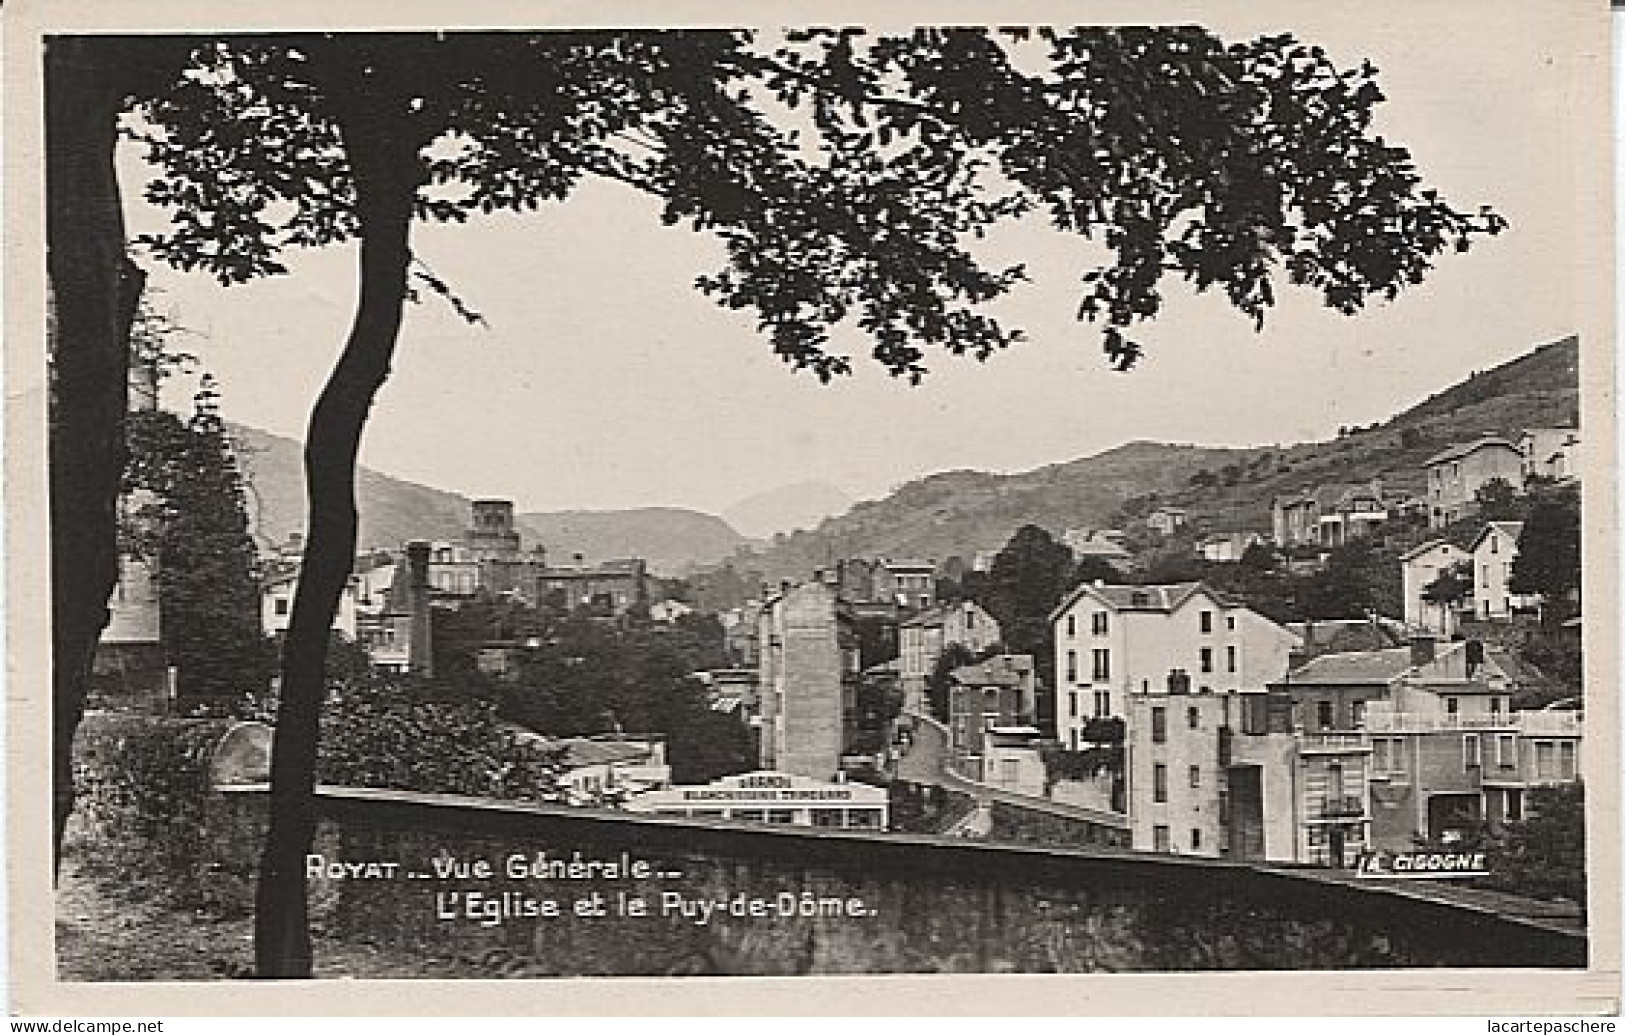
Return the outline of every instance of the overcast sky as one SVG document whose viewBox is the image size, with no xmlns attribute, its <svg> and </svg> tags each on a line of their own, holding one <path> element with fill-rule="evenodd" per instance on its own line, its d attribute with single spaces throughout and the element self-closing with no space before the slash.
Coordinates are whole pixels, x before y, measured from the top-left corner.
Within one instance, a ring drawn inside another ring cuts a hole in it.
<svg viewBox="0 0 1625 1035">
<path fill-rule="evenodd" d="M 1318 308 L 1314 296 L 1286 293 L 1262 335 L 1219 299 L 1194 296 L 1170 281 L 1165 316 L 1138 333 L 1149 353 L 1136 371 L 1116 374 L 1104 363 L 1095 330 L 1075 322 L 1080 254 L 1074 243 L 1036 226 L 1012 229 L 994 242 L 999 255 L 1028 263 L 1033 280 L 992 310 L 1026 329 L 1031 340 L 985 363 L 938 356 L 926 384 L 913 389 L 871 365 L 828 387 L 777 362 L 747 316 L 722 310 L 691 288 L 695 275 L 718 268 L 721 251 L 710 237 L 660 226 L 653 201 L 602 182 L 535 216 L 417 229 L 416 251 L 490 322 L 488 328 L 466 326 L 435 299 L 409 309 L 394 370 L 369 423 L 362 462 L 387 473 L 474 495 L 513 497 L 523 510 L 675 505 L 718 512 L 744 496 L 789 483 L 820 479 L 862 498 L 929 472 L 962 467 L 1009 472 L 1082 457 L 1134 439 L 1240 445 L 1328 438 L 1342 425 L 1379 421 L 1448 384 L 1575 330 L 1571 259 L 1577 223 L 1569 165 L 1570 70 L 1538 17 L 1514 24 L 1497 16 L 1513 7 L 1425 3 L 1405 7 L 1403 25 L 1379 25 L 1358 5 L 1314 6 L 1291 25 L 1227 18 L 1209 26 L 1227 37 L 1287 30 L 1326 47 L 1343 66 L 1371 58 L 1390 101 L 1379 112 L 1380 132 L 1410 147 L 1424 173 L 1459 208 L 1491 203 L 1513 226 L 1464 256 L 1447 255 L 1424 288 L 1350 319 Z M 162 307 L 198 334 L 183 343 L 219 380 L 227 417 L 296 438 L 343 338 L 353 308 L 354 252 L 346 247 L 292 256 L 292 274 L 230 289 L 147 263 Z M 137 200 L 130 213 L 133 230 L 156 228 L 154 213 Z"/>
</svg>

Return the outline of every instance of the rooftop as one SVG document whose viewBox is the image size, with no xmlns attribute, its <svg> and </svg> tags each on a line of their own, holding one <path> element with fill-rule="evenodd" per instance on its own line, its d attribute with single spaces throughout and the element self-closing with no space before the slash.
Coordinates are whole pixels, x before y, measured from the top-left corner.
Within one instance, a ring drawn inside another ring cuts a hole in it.
<svg viewBox="0 0 1625 1035">
<path fill-rule="evenodd" d="M 1469 549 L 1475 551 L 1481 543 L 1492 530 L 1500 533 L 1516 542 L 1522 533 L 1523 523 L 1514 521 L 1491 521 L 1486 524 L 1473 539 Z"/>
<path fill-rule="evenodd" d="M 1511 442 L 1501 436 L 1483 436 L 1471 441 L 1453 445 L 1424 462 L 1424 466 L 1431 467 L 1435 465 L 1464 457 L 1483 448 L 1495 446 L 1518 452 L 1517 447 Z"/>
<path fill-rule="evenodd" d="M 1411 651 L 1408 646 L 1370 651 L 1357 651 L 1328 653 L 1312 659 L 1288 673 L 1287 682 L 1292 686 L 1389 683 L 1412 667 Z"/>
<path fill-rule="evenodd" d="M 1025 686 L 1034 671 L 1034 661 L 1030 655 L 1006 655 L 993 656 L 981 662 L 952 670 L 952 678 L 965 685 Z"/>
</svg>

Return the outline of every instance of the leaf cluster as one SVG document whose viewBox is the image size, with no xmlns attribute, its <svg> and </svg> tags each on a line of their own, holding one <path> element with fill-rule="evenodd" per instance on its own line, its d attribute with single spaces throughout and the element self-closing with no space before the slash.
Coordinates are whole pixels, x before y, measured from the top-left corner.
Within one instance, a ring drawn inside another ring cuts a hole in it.
<svg viewBox="0 0 1625 1035">
<path fill-rule="evenodd" d="M 1079 318 L 1096 325 L 1111 362 L 1128 368 L 1144 350 L 1130 330 L 1161 312 L 1170 276 L 1199 292 L 1216 290 L 1260 327 L 1283 282 L 1317 292 L 1328 306 L 1348 314 L 1420 282 L 1438 255 L 1505 227 L 1492 210 L 1458 211 L 1424 183 L 1407 151 L 1371 131 L 1382 92 L 1370 63 L 1340 69 L 1321 49 L 1280 34 L 1230 45 L 1194 27 L 1048 28 L 1026 31 L 963 27 L 875 35 L 856 29 L 804 29 L 771 36 L 723 30 L 390 34 L 240 37 L 198 41 L 169 87 L 143 95 L 130 128 L 159 172 L 146 197 L 170 213 L 172 227 L 141 242 L 163 261 L 232 282 L 284 271 L 283 250 L 341 242 L 358 234 L 355 169 L 378 156 L 356 154 L 342 127 L 364 120 L 410 157 L 388 173 L 416 186 L 417 215 L 446 223 L 563 200 L 586 177 L 608 178 L 661 199 L 663 221 L 720 237 L 728 263 L 696 284 L 724 306 L 750 311 L 783 360 L 827 380 L 853 368 L 832 342 L 843 324 L 867 334 L 874 359 L 894 375 L 919 380 L 930 348 L 982 359 L 1022 338 L 983 309 L 1024 279 L 1021 266 L 987 267 L 974 243 L 999 224 L 1031 214 L 1081 241 Z M 436 276 L 420 272 L 421 284 L 477 318 Z"/>
</svg>

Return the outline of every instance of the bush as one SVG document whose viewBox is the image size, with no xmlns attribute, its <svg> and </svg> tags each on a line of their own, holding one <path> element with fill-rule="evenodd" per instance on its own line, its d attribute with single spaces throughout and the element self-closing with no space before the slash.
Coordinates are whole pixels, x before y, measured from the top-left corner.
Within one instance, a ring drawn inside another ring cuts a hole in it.
<svg viewBox="0 0 1625 1035">
<path fill-rule="evenodd" d="M 556 795 L 556 765 L 550 752 L 522 740 L 520 734 L 500 720 L 494 701 L 438 697 L 431 684 L 375 678 L 355 681 L 338 687 L 323 713 L 317 773 L 322 782 L 341 785 L 522 800 L 552 800 Z"/>
<path fill-rule="evenodd" d="M 128 715 L 89 716 L 81 725 L 76 746 L 75 784 L 79 797 L 68 850 L 86 871 L 104 878 L 124 896 L 137 900 L 155 898 L 182 908 L 226 912 L 238 911 L 247 904 L 241 888 L 252 879 L 252 864 L 223 873 L 216 861 L 221 856 L 209 822 L 210 764 L 214 747 L 234 722 L 216 719 L 169 719 Z"/>
</svg>

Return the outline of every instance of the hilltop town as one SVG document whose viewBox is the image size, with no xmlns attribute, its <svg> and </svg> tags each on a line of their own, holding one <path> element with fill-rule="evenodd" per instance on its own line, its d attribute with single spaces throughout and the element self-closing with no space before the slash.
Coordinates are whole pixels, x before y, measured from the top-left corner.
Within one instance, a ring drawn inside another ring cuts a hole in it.
<svg viewBox="0 0 1625 1035">
<path fill-rule="evenodd" d="M 1532 415 L 1516 434 L 1481 433 L 1440 444 L 1415 466 L 1372 477 L 1295 479 L 1250 526 L 1217 522 L 1205 494 L 1232 494 L 1247 473 L 1194 476 L 1178 496 L 1123 492 L 1110 527 L 1014 527 L 1004 547 L 934 558 L 850 556 L 772 583 L 729 562 L 677 576 L 655 572 L 646 558 L 563 556 L 523 535 L 511 500 L 473 500 L 458 538 L 416 538 L 359 556 L 334 621 L 335 737 L 365 755 L 370 732 L 356 708 L 399 708 L 412 697 L 388 686 L 430 687 L 434 702 L 486 702 L 496 718 L 483 731 L 529 779 L 502 785 L 559 804 L 714 820 L 1109 846 L 1196 857 L 1344 868 L 1375 852 L 1495 840 L 1580 781 L 1582 730 L 1577 542 L 1581 437 L 1577 426 L 1542 426 Z M 158 562 L 131 554 L 98 662 L 97 705 L 114 712 L 270 715 L 265 701 L 199 692 L 167 649 Z M 260 553 L 257 630 L 273 650 L 293 611 L 304 542 L 296 532 Z M 377 761 L 343 759 L 332 762 L 350 782 L 372 779 Z M 414 763 L 404 758 L 392 785 L 415 786 Z"/>
</svg>

